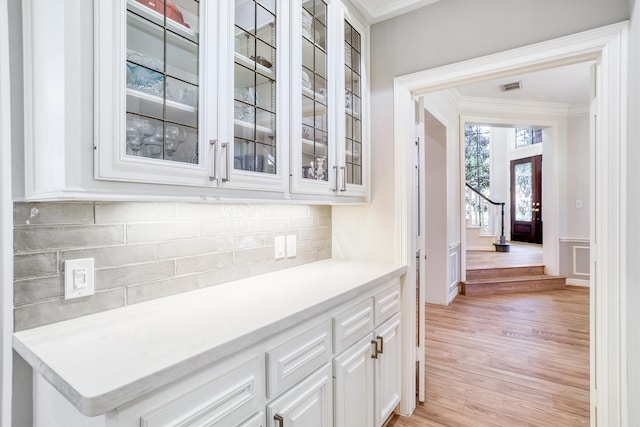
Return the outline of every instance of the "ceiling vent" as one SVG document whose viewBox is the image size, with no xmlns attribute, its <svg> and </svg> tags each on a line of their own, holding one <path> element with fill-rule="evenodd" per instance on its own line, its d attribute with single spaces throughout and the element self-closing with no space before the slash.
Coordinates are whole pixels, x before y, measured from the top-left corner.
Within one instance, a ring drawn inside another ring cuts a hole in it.
<svg viewBox="0 0 640 427">
<path fill-rule="evenodd" d="M 522 83 L 523 82 L 520 81 L 516 82 L 508 83 L 500 85 L 500 87 L 501 91 L 505 92 L 520 89 L 522 88 Z"/>
</svg>

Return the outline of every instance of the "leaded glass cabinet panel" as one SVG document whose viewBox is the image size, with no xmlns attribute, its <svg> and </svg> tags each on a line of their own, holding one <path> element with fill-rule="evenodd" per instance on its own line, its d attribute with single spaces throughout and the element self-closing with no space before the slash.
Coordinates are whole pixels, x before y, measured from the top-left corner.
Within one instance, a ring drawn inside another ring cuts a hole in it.
<svg viewBox="0 0 640 427">
<path fill-rule="evenodd" d="M 153 0 L 127 1 L 126 24 L 126 128 L 125 135 L 126 155 L 186 163 L 199 163 L 198 141 L 199 137 L 198 115 L 199 95 L 199 2 L 195 0 L 176 0 L 172 3 Z"/>
<path fill-rule="evenodd" d="M 277 107 L 276 102 L 276 75 L 277 61 L 276 48 L 277 6 L 275 0 L 235 0 L 234 53 L 234 103 L 233 107 L 234 135 L 233 169 L 237 170 L 249 171 L 275 175 L 277 169 L 276 158 L 277 137 L 276 132 Z"/>
<path fill-rule="evenodd" d="M 302 178 L 323 181 L 328 181 L 330 168 L 328 152 L 329 148 L 329 118 L 328 103 L 330 95 L 327 90 L 328 70 L 327 30 L 328 5 L 324 0 L 304 0 L 302 4 L 301 19 L 302 91 L 301 107 L 302 125 L 301 131 L 302 149 Z"/>
</svg>

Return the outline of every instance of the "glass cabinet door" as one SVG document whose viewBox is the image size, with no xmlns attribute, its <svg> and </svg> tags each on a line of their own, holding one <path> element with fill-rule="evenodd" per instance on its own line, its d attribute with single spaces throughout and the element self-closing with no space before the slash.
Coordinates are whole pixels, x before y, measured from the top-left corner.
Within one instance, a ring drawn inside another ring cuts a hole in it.
<svg viewBox="0 0 640 427">
<path fill-rule="evenodd" d="M 276 103 L 276 37 L 277 13 L 275 0 L 236 0 L 234 15 L 234 70 L 233 115 L 234 127 L 233 162 L 232 166 L 234 170 L 255 172 L 272 175 L 277 173 L 277 166 Z"/>
<path fill-rule="evenodd" d="M 328 103 L 330 95 L 327 90 L 328 68 L 327 35 L 327 3 L 323 0 L 303 0 L 302 5 L 302 70 L 302 94 L 301 104 L 302 126 L 301 132 L 302 156 L 302 168 L 301 175 L 303 179 L 324 181 L 328 181 L 331 168 L 329 164 L 329 126 Z"/>
<path fill-rule="evenodd" d="M 126 128 L 125 139 L 127 156 L 195 164 L 200 163 L 198 110 L 199 98 L 199 36 L 198 32 L 200 3 L 196 0 L 128 0 L 126 16 Z"/>
<path fill-rule="evenodd" d="M 343 179 L 345 184 L 351 184 L 362 185 L 362 106 L 361 97 L 362 93 L 361 80 L 361 34 L 345 19 L 344 26 L 345 60 L 344 62 L 345 84 L 345 175 Z"/>
</svg>

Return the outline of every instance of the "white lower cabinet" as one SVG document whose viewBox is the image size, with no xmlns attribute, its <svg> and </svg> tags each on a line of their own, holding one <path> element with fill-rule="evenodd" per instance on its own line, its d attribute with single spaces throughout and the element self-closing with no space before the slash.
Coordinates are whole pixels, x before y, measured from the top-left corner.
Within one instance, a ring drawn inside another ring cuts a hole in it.
<svg viewBox="0 0 640 427">
<path fill-rule="evenodd" d="M 332 400 L 332 378 L 331 365 L 328 364 L 277 398 L 267 405 L 267 426 L 272 427 L 319 427 L 332 426 L 333 419 Z"/>
<path fill-rule="evenodd" d="M 294 327 L 259 341 L 202 369 L 181 377 L 158 389 L 147 393 L 98 416 L 85 416 L 39 374 L 34 376 L 34 426 L 55 425 L 91 427 L 158 427 L 162 426 L 255 427 L 380 427 L 400 403 L 400 305 L 378 303 L 392 301 L 399 285 L 396 281 L 390 286 L 381 286 L 352 300 L 340 303 Z M 396 308 L 379 310 L 381 306 Z"/>
<path fill-rule="evenodd" d="M 398 313 L 375 330 L 375 336 L 377 355 L 375 366 L 375 426 L 380 427 L 388 417 L 394 410 L 400 401 L 401 374 L 400 369 L 401 340 L 400 333 L 400 314 Z"/>
<path fill-rule="evenodd" d="M 372 343 L 373 333 L 369 334 L 334 359 L 334 422 L 336 427 L 373 426 L 374 410 L 374 365 L 375 359 L 371 358 L 376 354 Z"/>
<path fill-rule="evenodd" d="M 356 331 L 360 339 L 334 358 L 334 422 L 336 427 L 382 426 L 400 402 L 400 343 L 400 304 L 387 304 L 399 294 L 399 285 L 395 284 L 375 296 L 372 301 L 365 301 L 334 317 L 334 332 L 336 336 L 336 347 L 341 349 L 341 343 L 352 342 Z M 337 340 L 342 330 L 352 330 L 354 334 L 345 334 L 342 340 Z M 376 320 L 378 325 L 374 330 L 373 315 L 374 308 L 377 313 Z M 386 301 L 382 306 L 389 308 L 381 311 L 379 301 Z M 370 327 L 363 331 L 362 325 Z M 352 325 L 345 329 L 344 325 Z"/>
</svg>

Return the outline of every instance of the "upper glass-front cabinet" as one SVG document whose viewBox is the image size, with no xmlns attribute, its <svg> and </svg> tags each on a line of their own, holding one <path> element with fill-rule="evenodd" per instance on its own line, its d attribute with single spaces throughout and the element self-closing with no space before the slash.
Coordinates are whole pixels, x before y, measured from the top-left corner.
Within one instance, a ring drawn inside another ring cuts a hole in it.
<svg viewBox="0 0 640 427">
<path fill-rule="evenodd" d="M 196 0 L 176 0 L 176 4 L 155 0 L 136 0 L 127 3 L 126 72 L 126 155 L 194 164 L 199 164 L 198 129 L 199 73 L 199 40 L 198 36 L 199 4 Z"/>
<path fill-rule="evenodd" d="M 279 0 L 200 1 L 196 0 L 129 0 L 97 1 L 98 17 L 97 87 L 99 110 L 96 178 L 105 179 L 239 189 L 285 191 L 287 182 L 278 123 L 288 110 L 281 111 L 278 100 L 279 63 Z"/>
<path fill-rule="evenodd" d="M 95 178 L 102 180 L 250 190 L 249 198 L 283 198 L 273 194 L 323 195 L 327 201 L 346 195 L 361 199 L 367 195 L 367 163 L 366 62 L 367 31 L 339 0 L 242 0 L 214 1 L 192 0 L 94 0 L 95 20 Z M 213 197 L 235 194 L 216 191 L 202 194 Z"/>
<path fill-rule="evenodd" d="M 344 5 L 336 1 L 320 0 L 305 0 L 292 6 L 292 52 L 300 51 L 300 57 L 292 57 L 292 107 L 293 115 L 291 135 L 292 147 L 292 192 L 343 196 L 366 197 L 367 171 L 365 165 L 366 144 L 363 111 L 365 88 L 364 38 L 367 34 L 364 26 L 355 19 Z"/>
</svg>

